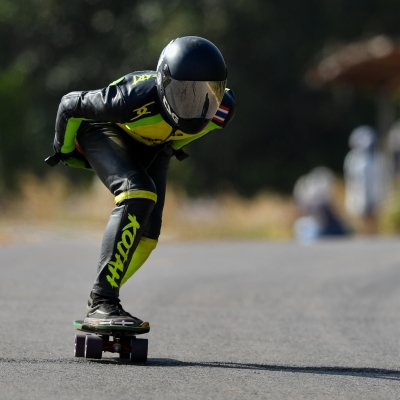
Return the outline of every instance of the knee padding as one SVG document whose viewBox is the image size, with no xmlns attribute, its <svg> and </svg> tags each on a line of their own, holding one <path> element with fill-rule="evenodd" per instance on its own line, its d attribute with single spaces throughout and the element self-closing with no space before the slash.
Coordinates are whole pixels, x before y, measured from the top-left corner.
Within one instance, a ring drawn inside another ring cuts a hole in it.
<svg viewBox="0 0 400 400">
<path fill-rule="evenodd" d="M 118 204 L 126 200 L 133 199 L 147 199 L 152 200 L 155 204 L 157 201 L 157 195 L 155 192 L 146 190 L 130 190 L 122 192 L 115 197 L 115 204 Z"/>
</svg>

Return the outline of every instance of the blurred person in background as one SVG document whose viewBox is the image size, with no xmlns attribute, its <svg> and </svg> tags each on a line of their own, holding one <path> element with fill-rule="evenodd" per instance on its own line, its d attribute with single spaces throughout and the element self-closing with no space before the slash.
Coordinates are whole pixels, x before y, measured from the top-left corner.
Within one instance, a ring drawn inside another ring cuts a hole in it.
<svg viewBox="0 0 400 400">
<path fill-rule="evenodd" d="M 325 167 L 317 167 L 308 174 L 299 178 L 295 184 L 293 193 L 295 202 L 300 211 L 302 216 L 295 221 L 294 226 L 294 234 L 297 239 L 303 242 L 309 242 L 320 238 L 332 236 L 340 236 L 349 234 L 349 230 L 340 217 L 333 204 L 333 192 L 334 176 L 331 170 Z"/>
<path fill-rule="evenodd" d="M 89 296 L 85 322 L 94 325 L 102 325 L 123 323 L 147 331 L 151 328 L 149 324 L 125 311 L 120 303 L 119 294 L 121 286 L 142 266 L 156 246 L 160 234 L 166 187 L 167 173 L 171 156 L 181 160 L 187 157 L 181 148 L 213 130 L 223 128 L 232 120 L 235 109 L 235 98 L 233 92 L 226 88 L 227 78 L 227 68 L 222 55 L 216 46 L 207 40 L 199 37 L 189 36 L 172 40 L 161 53 L 156 71 L 142 71 L 130 73 L 102 89 L 69 93 L 62 98 L 57 114 L 54 144 L 55 154 L 45 160 L 52 166 L 61 161 L 66 165 L 81 168 L 92 169 L 115 197 L 115 205 L 104 233 L 96 278 Z"/>
<path fill-rule="evenodd" d="M 377 151 L 377 135 L 375 130 L 371 126 L 363 125 L 354 129 L 349 136 L 349 146 L 351 149 L 345 158 L 344 163 L 345 193 L 345 206 L 348 213 L 352 216 L 361 219 L 363 223 L 363 233 L 368 234 L 376 234 L 378 231 L 378 214 L 386 194 L 388 181 L 388 172 L 384 155 Z"/>
</svg>

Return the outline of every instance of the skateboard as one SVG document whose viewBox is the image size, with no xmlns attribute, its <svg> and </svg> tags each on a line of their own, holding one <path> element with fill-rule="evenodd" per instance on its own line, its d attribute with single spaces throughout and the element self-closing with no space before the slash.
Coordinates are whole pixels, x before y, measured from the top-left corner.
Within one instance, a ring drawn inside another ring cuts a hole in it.
<svg viewBox="0 0 400 400">
<path fill-rule="evenodd" d="M 141 328 L 135 328 L 127 326 L 119 325 L 114 326 L 106 325 L 93 326 L 86 323 L 82 320 L 77 320 L 73 322 L 76 329 L 85 333 L 75 335 L 75 347 L 74 356 L 96 359 L 101 359 L 103 352 L 119 353 L 120 359 L 130 359 L 131 362 L 144 363 L 147 361 L 148 346 L 148 339 L 139 339 L 135 337 L 138 335 L 148 333 L 151 327 Z"/>
</svg>

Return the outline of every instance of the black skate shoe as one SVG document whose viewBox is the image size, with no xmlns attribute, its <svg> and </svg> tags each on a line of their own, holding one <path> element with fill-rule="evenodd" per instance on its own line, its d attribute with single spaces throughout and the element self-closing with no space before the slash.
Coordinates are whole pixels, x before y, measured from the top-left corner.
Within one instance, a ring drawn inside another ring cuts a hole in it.
<svg viewBox="0 0 400 400">
<path fill-rule="evenodd" d="M 103 326 L 120 326 L 136 328 L 150 328 L 149 323 L 141 320 L 131 315 L 123 309 L 118 298 L 103 297 L 103 298 L 97 296 L 90 293 L 87 310 L 87 315 L 83 323 L 85 323 L 96 326 L 100 325 Z"/>
</svg>

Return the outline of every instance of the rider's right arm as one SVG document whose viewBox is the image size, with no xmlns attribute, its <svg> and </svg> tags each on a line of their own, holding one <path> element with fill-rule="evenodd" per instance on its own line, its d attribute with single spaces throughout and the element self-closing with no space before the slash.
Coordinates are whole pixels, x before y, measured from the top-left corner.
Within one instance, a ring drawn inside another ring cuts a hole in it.
<svg viewBox="0 0 400 400">
<path fill-rule="evenodd" d="M 54 146 L 55 151 L 60 154 L 63 161 L 76 154 L 75 143 L 75 137 L 81 123 L 86 120 L 117 123 L 126 121 L 128 117 L 127 107 L 119 86 L 114 84 L 99 90 L 77 92 L 71 92 L 63 97 L 59 106 L 56 120 Z"/>
</svg>

